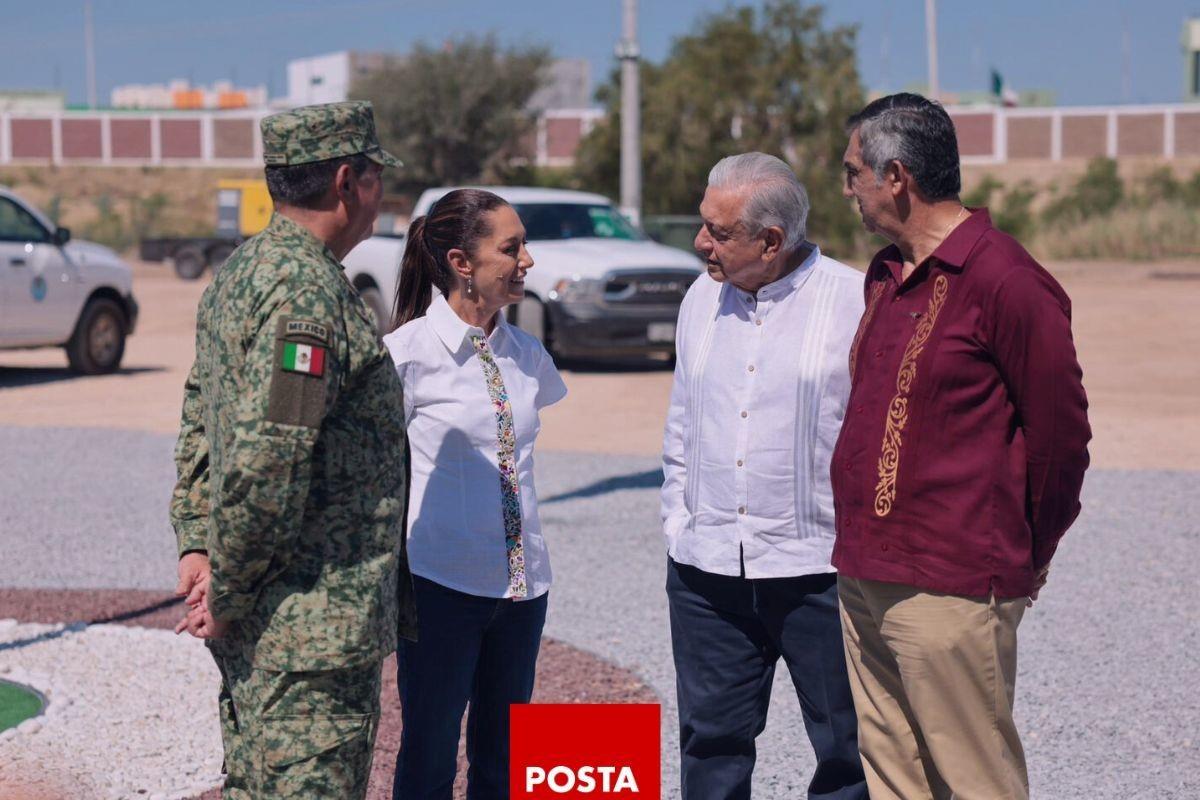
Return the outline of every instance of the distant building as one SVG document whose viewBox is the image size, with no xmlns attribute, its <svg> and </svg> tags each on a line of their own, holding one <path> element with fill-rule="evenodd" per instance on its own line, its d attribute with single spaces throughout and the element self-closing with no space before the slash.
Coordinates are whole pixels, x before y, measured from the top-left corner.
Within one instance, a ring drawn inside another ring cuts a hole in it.
<svg viewBox="0 0 1200 800">
<path fill-rule="evenodd" d="M 193 86 L 186 80 L 177 79 L 165 84 L 133 84 L 116 87 L 111 94 L 111 107 L 121 109 L 171 110 L 197 110 L 256 109 L 266 107 L 268 101 L 267 88 L 262 85 L 251 87 L 236 87 L 229 81 L 216 81 L 211 87 Z"/>
<path fill-rule="evenodd" d="M 65 108 L 65 93 L 57 91 L 27 90 L 0 90 L 0 112 L 37 112 L 60 111 Z"/>
<path fill-rule="evenodd" d="M 395 62 L 401 57 L 394 54 L 375 52 L 342 51 L 323 55 L 289 61 L 287 67 L 287 106 L 294 107 L 343 101 L 348 100 L 353 82 Z"/>
<path fill-rule="evenodd" d="M 1184 91 L 1183 98 L 1185 102 L 1194 103 L 1200 102 L 1200 18 L 1192 18 L 1184 21 L 1182 40 L 1184 59 Z"/>
<path fill-rule="evenodd" d="M 346 101 L 349 97 L 354 81 L 365 77 L 372 72 L 403 60 L 404 55 L 378 52 L 343 51 L 289 61 L 287 66 L 288 102 L 292 107 L 315 104 Z M 551 62 L 547 84 L 537 91 L 530 100 L 529 107 L 538 110 L 578 109 L 592 107 L 590 65 L 586 59 L 558 59 Z"/>
<path fill-rule="evenodd" d="M 557 59 L 550 64 L 548 82 L 535 93 L 529 102 L 529 107 L 538 110 L 580 109 L 592 107 L 592 93 L 590 65 L 586 59 Z"/>
<path fill-rule="evenodd" d="M 525 148 L 532 162 L 538 167 L 568 167 L 573 165 L 580 142 L 604 116 L 604 110 L 593 106 L 590 64 L 586 59 L 557 59 L 550 64 L 547 83 L 531 97 L 527 107 L 538 112 L 536 132 L 532 142 L 527 142 Z"/>
<path fill-rule="evenodd" d="M 523 146 L 531 162 L 539 166 L 559 167 L 573 164 L 579 142 L 603 115 L 603 111 L 593 106 L 590 64 L 586 59 L 557 59 L 550 63 L 548 82 L 531 97 L 528 108 L 538 114 L 536 131 Z M 354 80 L 366 77 L 372 72 L 404 59 L 404 55 L 372 52 L 343 51 L 307 58 L 292 60 L 287 65 L 288 87 L 286 106 L 292 107 L 348 100 Z"/>
</svg>

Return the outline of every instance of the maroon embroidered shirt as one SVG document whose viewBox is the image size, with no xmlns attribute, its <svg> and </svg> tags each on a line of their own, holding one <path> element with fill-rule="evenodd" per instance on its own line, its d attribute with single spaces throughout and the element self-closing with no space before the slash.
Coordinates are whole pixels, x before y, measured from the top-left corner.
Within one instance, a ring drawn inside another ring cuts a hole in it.
<svg viewBox="0 0 1200 800">
<path fill-rule="evenodd" d="M 974 210 L 906 281 L 901 281 L 903 260 L 897 247 L 886 248 L 875 257 L 865 277 L 866 308 L 850 353 L 851 395 L 831 466 L 837 531 L 833 562 L 841 574 L 965 596 L 1019 597 L 1030 593 L 1036 572 L 1050 561 L 1059 540 L 1080 511 L 1079 496 L 1088 457 L 1087 403 L 1070 330 L 1070 300 L 1060 286 L 1015 240 L 993 228 L 987 210 Z"/>
</svg>

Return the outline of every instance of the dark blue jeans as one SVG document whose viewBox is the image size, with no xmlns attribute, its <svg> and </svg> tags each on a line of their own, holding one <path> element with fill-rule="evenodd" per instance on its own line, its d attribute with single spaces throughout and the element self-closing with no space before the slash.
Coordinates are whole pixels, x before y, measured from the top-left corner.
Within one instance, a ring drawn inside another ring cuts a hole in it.
<svg viewBox="0 0 1200 800">
<path fill-rule="evenodd" d="M 467 723 L 468 795 L 469 800 L 508 798 L 509 704 L 529 702 L 533 691 L 536 663 L 549 595 L 521 602 L 465 594 L 414 575 L 419 641 L 401 640 L 398 650 L 398 683 L 402 716 L 402 734 L 393 789 L 394 800 L 451 800 L 463 714 L 470 703 Z"/>
<path fill-rule="evenodd" d="M 755 738 L 764 730 L 776 663 L 781 656 L 789 669 L 817 763 L 808 791 L 809 800 L 858 800 L 868 796 L 857 744 L 857 724 L 845 662 L 835 573 L 779 579 L 750 579 L 712 574 L 669 559 L 667 583 L 680 721 L 682 800 L 743 800 L 751 797 L 751 777 L 756 757 Z"/>
</svg>

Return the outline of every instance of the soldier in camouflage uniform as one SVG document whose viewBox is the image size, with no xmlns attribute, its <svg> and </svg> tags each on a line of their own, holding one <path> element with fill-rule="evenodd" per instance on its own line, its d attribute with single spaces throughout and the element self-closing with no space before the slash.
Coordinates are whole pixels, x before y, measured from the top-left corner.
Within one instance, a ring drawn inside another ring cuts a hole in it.
<svg viewBox="0 0 1200 800">
<path fill-rule="evenodd" d="M 346 278 L 339 260 L 368 234 L 379 208 L 382 166 L 400 164 L 378 146 L 369 103 L 342 103 L 298 109 L 262 120 L 264 159 L 276 212 L 266 230 L 238 247 L 203 295 L 198 311 L 195 362 L 186 383 L 181 430 L 176 452 L 179 479 L 170 508 L 181 557 L 179 591 L 192 607 L 178 628 L 206 638 L 222 675 L 220 705 L 229 798 L 360 798 L 365 795 L 379 713 L 381 661 L 396 647 L 397 635 L 413 636 L 415 618 L 403 536 L 407 458 L 400 383 L 370 313 Z"/>
</svg>

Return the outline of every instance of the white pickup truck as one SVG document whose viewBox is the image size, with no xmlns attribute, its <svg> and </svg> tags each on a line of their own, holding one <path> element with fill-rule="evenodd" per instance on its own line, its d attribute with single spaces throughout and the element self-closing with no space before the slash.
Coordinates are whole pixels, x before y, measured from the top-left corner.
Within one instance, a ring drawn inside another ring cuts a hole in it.
<svg viewBox="0 0 1200 800">
<path fill-rule="evenodd" d="M 526 277 L 526 299 L 509 310 L 509 320 L 542 340 L 551 352 L 562 357 L 623 356 L 669 356 L 674 353 L 674 335 L 679 306 L 688 288 L 703 270 L 699 259 L 677 249 L 653 242 L 621 215 L 605 196 L 574 191 L 518 187 L 482 187 L 499 195 L 515 208 L 527 229 L 528 249 L 536 264 Z M 388 320 L 395 292 L 398 268 L 405 245 L 404 237 L 375 236 L 359 245 L 343 260 L 348 276 L 380 319 Z M 413 218 L 422 216 L 450 187 L 424 191 L 413 210 Z"/>
<path fill-rule="evenodd" d="M 96 243 L 70 240 L 70 231 L 57 226 L 6 188 L 0 186 L 0 349 L 64 346 L 72 370 L 89 375 L 117 371 L 124 353 L 125 339 L 135 328 L 139 310 L 132 293 L 132 269 L 113 251 Z"/>
</svg>

